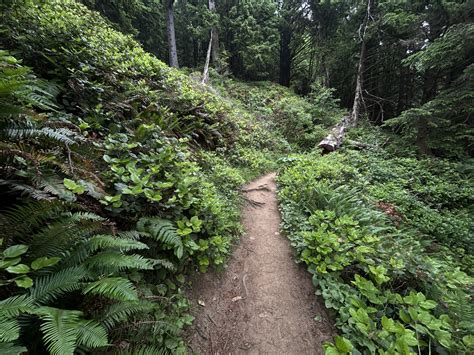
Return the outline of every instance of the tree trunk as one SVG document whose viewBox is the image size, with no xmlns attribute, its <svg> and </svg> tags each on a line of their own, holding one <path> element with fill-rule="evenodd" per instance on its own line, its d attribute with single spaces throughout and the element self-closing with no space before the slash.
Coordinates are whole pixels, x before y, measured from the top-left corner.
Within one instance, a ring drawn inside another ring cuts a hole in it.
<svg viewBox="0 0 474 355">
<path fill-rule="evenodd" d="M 339 148 L 342 144 L 345 133 L 348 128 L 356 125 L 359 118 L 361 107 L 363 103 L 363 82 L 364 64 L 366 53 L 366 36 L 365 36 L 368 24 L 371 17 L 371 13 L 374 0 L 367 0 L 367 8 L 366 15 L 363 22 L 360 27 L 361 49 L 357 73 L 356 85 L 354 101 L 352 110 L 349 116 L 345 116 L 340 123 L 333 127 L 329 135 L 318 144 L 318 147 L 323 148 L 324 151 L 331 152 Z"/>
<path fill-rule="evenodd" d="M 290 28 L 286 25 L 284 25 L 281 31 L 280 36 L 280 65 L 279 82 L 281 85 L 289 87 L 290 83 L 291 71 L 291 60 L 292 58 L 290 45 L 291 41 L 291 32 Z"/>
<path fill-rule="evenodd" d="M 215 67 L 218 63 L 219 57 L 219 39 L 218 30 L 216 26 L 214 26 L 211 31 L 212 44 L 211 49 L 211 56 L 212 62 Z M 215 0 L 209 0 L 209 9 L 210 11 L 215 13 L 216 9 Z"/>
<path fill-rule="evenodd" d="M 280 36 L 280 59 L 279 78 L 279 82 L 281 85 L 289 87 L 291 78 L 292 56 L 291 44 L 292 36 L 292 30 L 291 26 L 293 22 L 292 15 L 292 5 L 291 0 L 281 0 L 281 15 L 279 28 Z"/>
<path fill-rule="evenodd" d="M 179 66 L 177 52 L 175 32 L 174 19 L 174 11 L 173 6 L 174 4 L 174 0 L 166 0 L 167 18 L 167 33 L 169 52 L 169 65 L 172 67 L 178 68 Z"/>
<path fill-rule="evenodd" d="M 359 35 L 361 39 L 361 49 L 358 67 L 356 82 L 356 86 L 353 106 L 350 117 L 350 125 L 355 126 L 358 121 L 360 116 L 360 112 L 363 102 L 363 88 L 364 72 L 365 68 L 364 64 L 366 55 L 366 32 L 371 15 L 374 0 L 367 0 L 367 8 L 366 15 L 363 22 L 361 26 Z"/>
<path fill-rule="evenodd" d="M 321 148 L 326 152 L 332 152 L 339 148 L 342 144 L 345 132 L 350 124 L 350 116 L 345 116 L 341 121 L 341 122 L 332 128 L 328 136 L 325 137 L 317 146 Z"/>
<path fill-rule="evenodd" d="M 211 57 L 212 48 L 213 44 L 213 32 L 211 29 L 210 34 L 210 38 L 207 52 L 205 66 L 204 65 L 203 75 L 201 83 L 204 84 L 208 82 L 209 78 L 209 68 Z"/>
<path fill-rule="evenodd" d="M 433 153 L 427 142 L 429 131 L 428 126 L 428 122 L 426 118 L 422 116 L 418 119 L 417 126 L 417 132 L 416 143 L 421 152 L 426 155 L 433 155 Z M 437 86 L 436 73 L 431 69 L 426 71 L 424 79 L 423 88 L 422 105 L 432 100 L 436 96 Z"/>
</svg>

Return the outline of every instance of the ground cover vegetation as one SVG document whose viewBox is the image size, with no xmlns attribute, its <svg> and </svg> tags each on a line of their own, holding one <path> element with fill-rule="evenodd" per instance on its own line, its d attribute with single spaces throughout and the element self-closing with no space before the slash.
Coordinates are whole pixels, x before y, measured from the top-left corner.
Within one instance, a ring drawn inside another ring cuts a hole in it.
<svg viewBox="0 0 474 355">
<path fill-rule="evenodd" d="M 97 0 L 7 0 L 0 4 L 0 285 L 0 354 L 38 353 L 65 354 L 102 352 L 140 354 L 187 353 L 180 331 L 193 320 L 183 290 L 188 272 L 224 268 L 226 258 L 241 231 L 239 210 L 243 201 L 238 190 L 245 182 L 267 171 L 278 170 L 279 199 L 283 222 L 282 227 L 297 252 L 298 259 L 313 275 L 315 289 L 333 315 L 339 334 L 324 347 L 328 354 L 471 353 L 474 347 L 472 208 L 473 184 L 472 136 L 473 63 L 473 10 L 468 1 L 310 1 Z M 334 153 L 322 152 L 318 146 L 335 124 L 338 132 Z"/>
<path fill-rule="evenodd" d="M 472 349 L 472 240 L 472 180 L 467 172 L 469 165 L 447 161 L 396 156 L 380 147 L 365 151 L 348 149 L 322 157 L 317 153 L 287 157 L 278 179 L 283 227 L 297 252 L 299 260 L 307 265 L 319 294 L 324 300 L 326 307 L 335 311 L 336 323 L 341 332 L 334 345 L 327 345 L 327 353 L 408 353 L 421 351 L 467 353 Z M 386 137 L 380 136 L 377 143 L 382 144 Z"/>
</svg>

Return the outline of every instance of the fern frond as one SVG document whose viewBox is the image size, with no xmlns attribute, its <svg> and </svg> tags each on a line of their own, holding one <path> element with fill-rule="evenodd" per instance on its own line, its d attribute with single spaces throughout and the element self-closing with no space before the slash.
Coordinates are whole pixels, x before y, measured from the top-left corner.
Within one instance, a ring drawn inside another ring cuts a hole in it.
<svg viewBox="0 0 474 355">
<path fill-rule="evenodd" d="M 141 235 L 142 234 L 138 231 L 134 230 L 129 230 L 131 231 L 122 231 L 116 234 L 118 238 L 127 239 L 131 239 L 136 240 L 140 239 Z"/>
<path fill-rule="evenodd" d="M 29 240 L 24 240 L 31 245 L 31 257 L 50 256 L 57 256 L 66 255 L 67 251 L 73 246 L 91 235 L 100 232 L 103 228 L 103 218 L 91 213 L 84 212 L 66 213 L 63 216 L 31 236 Z"/>
<path fill-rule="evenodd" d="M 159 265 L 168 270 L 172 271 L 176 270 L 176 266 L 171 261 L 164 259 L 152 259 L 154 265 Z"/>
<path fill-rule="evenodd" d="M 71 310 L 66 310 L 50 307 L 39 307 L 36 312 L 42 321 L 40 328 L 44 335 L 43 337 L 48 349 L 52 355 L 63 355 L 74 354 L 76 346 L 83 345 L 89 348 L 94 348 L 103 347 L 108 345 L 107 333 L 104 327 L 95 321 L 82 319 L 83 313 L 79 311 Z"/>
<path fill-rule="evenodd" d="M 145 244 L 136 240 L 124 239 L 117 238 L 113 236 L 109 235 L 98 235 L 89 239 L 87 243 L 89 246 L 92 252 L 102 249 L 110 248 L 113 249 L 117 249 L 123 252 L 123 251 L 138 250 L 149 249 L 149 247 Z"/>
<path fill-rule="evenodd" d="M 87 271 L 82 267 L 73 267 L 71 268 L 67 268 L 40 278 L 36 279 L 34 285 L 30 290 L 30 296 L 37 302 L 44 303 L 52 300 L 65 293 L 77 290 L 81 288 L 80 281 L 86 278 L 88 275 Z"/>
<path fill-rule="evenodd" d="M 69 146 L 77 143 L 81 140 L 77 134 L 77 133 L 64 128 L 60 129 L 53 129 L 46 127 L 40 129 L 30 128 L 16 128 L 4 129 L 4 134 L 9 140 L 14 141 L 21 141 L 31 139 L 41 139 L 41 138 L 52 141 L 51 143 L 60 144 L 64 144 Z"/>
<path fill-rule="evenodd" d="M 27 350 L 25 347 L 16 345 L 13 343 L 4 343 L 0 342 L 0 354 L 5 355 L 19 355 L 27 352 Z"/>
<path fill-rule="evenodd" d="M 28 313 L 32 310 L 34 299 L 24 294 L 18 296 L 14 296 L 0 301 L 0 318 L 11 318 L 19 316 L 22 313 Z"/>
<path fill-rule="evenodd" d="M 20 330 L 21 328 L 19 322 L 15 319 L 7 319 L 0 317 L 0 342 L 8 342 L 13 341 L 19 338 L 20 334 Z"/>
<path fill-rule="evenodd" d="M 28 184 L 26 184 L 20 181 L 6 180 L 0 179 L 0 185 L 8 186 L 11 192 L 17 192 L 17 193 L 29 196 L 34 199 L 40 201 L 52 201 L 56 198 L 49 193 L 40 189 L 35 188 Z"/>
<path fill-rule="evenodd" d="M 72 325 L 78 322 L 83 313 L 79 311 L 64 310 L 50 307 L 41 307 L 36 311 L 42 322 L 40 328 L 43 333 L 43 338 L 49 351 L 53 355 L 73 355 L 77 345 L 78 334 Z"/>
<path fill-rule="evenodd" d="M 35 229 L 53 217 L 57 216 L 64 212 L 65 208 L 64 205 L 59 202 L 31 201 L 31 202 L 21 205 L 16 206 L 5 211 L 0 214 L 0 235 L 7 240 L 13 239 L 16 241 L 23 236 L 28 236 L 34 233 Z"/>
<path fill-rule="evenodd" d="M 140 300 L 132 302 L 131 301 L 125 302 L 125 301 L 116 303 L 109 306 L 101 315 L 100 322 L 108 329 L 112 329 L 116 324 L 124 322 L 130 319 L 133 315 L 141 313 L 150 313 L 155 306 L 153 302 L 143 301 L 145 300 Z"/>
<path fill-rule="evenodd" d="M 165 245 L 165 246 L 173 248 L 177 257 L 181 258 L 184 250 L 181 238 L 177 233 L 177 229 L 176 228 L 171 221 L 163 219 L 156 217 L 143 217 L 138 221 L 137 226 L 137 230 L 141 232 L 145 232 L 150 234 L 155 240 L 159 241 Z"/>
<path fill-rule="evenodd" d="M 93 294 L 102 296 L 122 301 L 137 301 L 138 299 L 137 291 L 131 282 L 127 279 L 119 277 L 112 277 L 108 278 L 104 278 L 95 282 L 89 284 L 84 288 L 83 293 L 86 294 Z"/>
<path fill-rule="evenodd" d="M 148 259 L 136 254 L 129 255 L 125 255 L 118 252 L 106 251 L 93 256 L 88 259 L 85 264 L 89 269 L 98 270 L 105 274 L 106 273 L 121 271 L 127 269 L 131 269 L 148 270 L 153 269 L 153 260 Z"/>
<path fill-rule="evenodd" d="M 78 322 L 75 328 L 77 332 L 78 338 L 78 344 L 85 346 L 89 348 L 96 348 L 108 346 L 108 336 L 107 331 L 102 325 L 97 322 L 93 320 L 83 320 Z"/>
</svg>

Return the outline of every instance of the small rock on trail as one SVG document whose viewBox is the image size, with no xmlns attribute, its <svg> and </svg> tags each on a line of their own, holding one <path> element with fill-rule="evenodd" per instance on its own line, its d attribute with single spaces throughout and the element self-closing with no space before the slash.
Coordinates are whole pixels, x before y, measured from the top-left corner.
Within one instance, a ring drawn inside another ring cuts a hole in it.
<svg viewBox="0 0 474 355">
<path fill-rule="evenodd" d="M 294 255 L 287 239 L 279 233 L 280 217 L 277 205 L 276 195 L 275 174 L 271 173 L 255 180 L 246 186 L 244 192 L 249 201 L 243 211 L 243 224 L 246 231 L 228 263 L 228 268 L 222 273 L 209 273 L 194 276 L 193 285 L 189 293 L 196 319 L 185 335 L 190 352 L 208 354 L 324 354 L 322 344 L 334 334 L 334 330 L 324 308 L 316 298 L 310 275 L 303 267 L 294 262 Z M 198 305 L 198 300 L 205 302 L 205 307 Z"/>
</svg>

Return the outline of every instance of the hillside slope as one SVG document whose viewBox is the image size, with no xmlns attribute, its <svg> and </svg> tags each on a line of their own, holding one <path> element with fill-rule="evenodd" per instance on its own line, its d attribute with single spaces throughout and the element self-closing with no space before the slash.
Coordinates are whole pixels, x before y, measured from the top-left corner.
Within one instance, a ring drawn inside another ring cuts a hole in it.
<svg viewBox="0 0 474 355">
<path fill-rule="evenodd" d="M 259 119 L 242 104 L 199 84 L 180 71 L 172 69 L 144 51 L 133 39 L 114 30 L 99 16 L 74 1 L 49 1 L 37 6 L 16 4 L 1 14 L 6 31 L 1 43 L 5 50 L 0 54 L 2 167 L 1 194 L 3 200 L 1 222 L 2 257 L 1 316 L 5 330 L 0 339 L 1 352 L 43 351 L 64 355 L 79 349 L 87 351 L 111 344 L 109 350 L 133 353 L 168 351 L 175 353 L 185 352 L 179 331 L 193 319 L 187 313 L 188 303 L 181 291 L 187 272 L 196 269 L 221 268 L 233 242 L 241 231 L 238 188 L 248 179 L 275 168 L 278 156 L 291 149 L 283 134 L 272 130 L 266 120 Z"/>
</svg>

